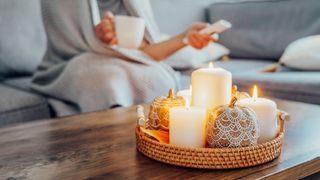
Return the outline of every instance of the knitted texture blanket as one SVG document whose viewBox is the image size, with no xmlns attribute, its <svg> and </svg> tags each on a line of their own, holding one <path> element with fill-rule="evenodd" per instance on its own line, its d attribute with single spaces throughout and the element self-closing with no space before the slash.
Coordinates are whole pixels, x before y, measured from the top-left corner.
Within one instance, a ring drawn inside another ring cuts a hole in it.
<svg viewBox="0 0 320 180">
<path fill-rule="evenodd" d="M 115 46 L 111 47 L 101 42 L 95 35 L 93 17 L 97 8 L 92 8 L 92 1 L 56 0 L 43 0 L 41 4 L 43 20 L 48 40 L 47 50 L 42 62 L 33 78 L 32 89 L 43 94 L 51 99 L 53 108 L 58 116 L 74 114 L 75 113 L 93 111 L 111 107 L 116 105 L 125 106 L 129 106 L 133 104 L 151 102 L 155 97 L 166 93 L 169 88 L 178 89 L 178 80 L 176 75 L 172 68 L 165 64 L 161 63 L 155 61 L 139 50 L 126 49 Z M 149 22 L 154 20 L 150 13 L 150 8 L 142 8 L 137 5 L 137 1 L 128 1 L 124 3 L 129 15 L 138 16 L 143 17 L 147 22 L 146 37 L 151 43 L 157 41 L 155 35 L 157 31 L 155 22 Z M 61 103 L 56 102 L 63 102 L 63 108 L 61 108 Z"/>
</svg>

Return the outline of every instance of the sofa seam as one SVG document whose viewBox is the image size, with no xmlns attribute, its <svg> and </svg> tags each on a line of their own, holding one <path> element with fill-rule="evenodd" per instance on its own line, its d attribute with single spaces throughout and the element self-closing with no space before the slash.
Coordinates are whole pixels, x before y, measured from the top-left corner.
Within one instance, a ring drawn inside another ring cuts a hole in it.
<svg viewBox="0 0 320 180">
<path fill-rule="evenodd" d="M 235 1 L 227 2 L 214 2 L 208 6 L 210 7 L 206 8 L 208 9 L 211 7 L 209 6 L 220 5 L 228 5 L 237 4 L 252 3 L 276 3 L 286 1 L 293 1 L 291 0 L 244 0 L 240 1 L 237 2 Z"/>
<path fill-rule="evenodd" d="M 0 115 L 0 117 L 2 116 L 4 117 L 4 121 L 0 120 L 0 124 L 1 124 L 3 125 L 0 125 L 1 126 L 5 125 L 14 124 L 18 122 L 27 122 L 31 120 L 44 119 L 49 118 L 51 117 L 48 111 L 45 113 L 43 113 L 31 116 L 34 118 L 32 119 L 22 120 L 22 121 L 15 119 L 12 123 L 8 123 L 12 121 L 5 120 L 7 119 L 5 117 L 15 116 L 14 113 L 15 112 L 9 112 L 9 113 L 5 115 L 5 114 Z M 22 116 L 25 113 L 29 113 L 26 111 L 31 111 L 29 110 L 24 109 L 22 110 L 21 111 Z M 43 108 L 45 107 L 38 106 L 37 109 L 38 110 Z M 2 124 L 3 122 L 4 124 Z"/>
<path fill-rule="evenodd" d="M 300 95 L 302 95 L 310 97 L 319 96 L 320 94 L 314 93 L 308 93 L 299 91 L 295 91 L 294 93 Z M 263 88 L 266 90 L 268 90 L 274 92 L 288 93 L 289 92 L 279 89 L 274 89 L 266 87 Z M 240 87 L 247 87 L 250 85 L 237 85 Z"/>
<path fill-rule="evenodd" d="M 45 106 L 48 108 L 49 107 L 47 102 L 42 102 L 44 103 L 39 103 L 34 105 L 28 106 L 26 106 L 22 108 L 14 108 L 10 110 L 2 111 L 0 111 L 0 114 L 11 113 L 17 111 L 22 111 L 34 108 L 40 107 L 44 105 Z"/>
</svg>

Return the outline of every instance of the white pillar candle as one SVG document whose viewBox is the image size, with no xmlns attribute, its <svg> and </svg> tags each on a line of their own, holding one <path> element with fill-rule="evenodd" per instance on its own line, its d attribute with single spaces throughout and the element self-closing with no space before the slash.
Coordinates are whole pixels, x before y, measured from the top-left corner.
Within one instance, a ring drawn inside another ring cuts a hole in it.
<svg viewBox="0 0 320 180">
<path fill-rule="evenodd" d="M 242 99 L 237 102 L 237 105 L 249 107 L 253 110 L 254 110 L 257 116 L 258 121 L 260 128 L 260 135 L 258 141 L 258 143 L 262 143 L 268 141 L 269 141 L 275 138 L 277 134 L 277 106 L 275 102 L 271 100 L 264 98 L 258 98 L 258 94 L 256 86 L 254 86 L 254 89 L 252 98 L 248 98 Z"/>
<path fill-rule="evenodd" d="M 178 91 L 177 96 L 179 96 L 183 97 L 186 101 L 191 102 L 192 90 L 191 84 L 189 89 L 181 90 L 182 91 Z"/>
<path fill-rule="evenodd" d="M 208 68 L 202 68 L 197 70 L 192 73 L 192 106 L 198 106 L 208 108 L 214 108 L 218 106 L 227 104 L 231 101 L 232 87 L 232 76 L 230 72 L 222 68 L 214 68 L 211 62 Z"/>
<path fill-rule="evenodd" d="M 169 143 L 175 145 L 179 146 L 192 147 L 205 147 L 206 137 L 205 129 L 206 123 L 206 109 L 199 107 L 183 107 L 174 107 L 169 109 L 169 120 L 170 118 L 169 125 Z M 188 104 L 188 102 L 185 103 Z"/>
</svg>

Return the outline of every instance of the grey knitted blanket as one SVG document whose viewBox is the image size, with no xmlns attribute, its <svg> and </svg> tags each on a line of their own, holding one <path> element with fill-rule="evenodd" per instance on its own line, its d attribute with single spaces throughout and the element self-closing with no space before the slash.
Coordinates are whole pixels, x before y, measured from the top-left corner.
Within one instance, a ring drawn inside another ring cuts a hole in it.
<svg viewBox="0 0 320 180">
<path fill-rule="evenodd" d="M 93 111 L 111 107 L 117 105 L 124 106 L 128 106 L 139 103 L 150 102 L 155 97 L 166 93 L 169 88 L 178 89 L 178 81 L 174 71 L 168 66 L 162 63 L 156 62 L 139 50 L 124 49 L 115 46 L 111 47 L 104 44 L 96 37 L 94 31 L 93 12 L 95 8 L 90 7 L 91 1 L 87 0 L 83 1 L 67 0 L 43 0 L 41 4 L 42 8 L 43 20 L 47 35 L 48 41 L 48 45 L 47 50 L 42 62 L 34 76 L 32 84 L 32 89 L 45 95 L 52 99 L 52 105 L 58 116 L 69 115 L 75 113 Z M 128 14 L 136 16 L 148 16 L 149 12 L 145 12 L 137 6 L 136 1 L 127 0 Z M 157 39 L 153 35 L 156 31 L 150 24 L 154 25 L 156 23 L 150 21 L 151 17 L 142 17 L 149 21 L 149 26 L 146 30 L 147 40 Z M 132 13 L 140 12 L 136 14 Z"/>
</svg>

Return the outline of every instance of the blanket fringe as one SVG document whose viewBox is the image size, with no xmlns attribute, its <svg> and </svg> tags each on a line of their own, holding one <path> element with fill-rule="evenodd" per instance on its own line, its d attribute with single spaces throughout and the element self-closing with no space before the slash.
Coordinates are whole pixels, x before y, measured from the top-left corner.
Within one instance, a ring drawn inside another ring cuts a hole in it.
<svg viewBox="0 0 320 180">
<path fill-rule="evenodd" d="M 270 73 L 280 71 L 282 66 L 280 63 L 275 63 L 273 64 L 268 65 L 260 70 L 262 71 L 260 72 Z"/>
</svg>

